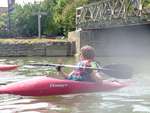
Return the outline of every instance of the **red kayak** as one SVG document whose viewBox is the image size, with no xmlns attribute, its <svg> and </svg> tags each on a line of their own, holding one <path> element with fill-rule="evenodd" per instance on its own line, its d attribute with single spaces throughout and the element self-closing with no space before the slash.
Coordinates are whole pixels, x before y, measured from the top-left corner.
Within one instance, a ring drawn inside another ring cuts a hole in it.
<svg viewBox="0 0 150 113">
<path fill-rule="evenodd" d="M 0 71 L 7 71 L 16 69 L 18 66 L 19 65 L 11 65 L 3 64 L 5 65 L 1 64 L 0 65 Z"/>
<path fill-rule="evenodd" d="M 47 77 L 37 77 L 32 79 L 21 81 L 22 82 L 13 83 L 3 86 L 0 87 L 0 94 L 10 94 L 26 96 L 42 96 L 59 95 L 67 94 L 82 93 L 99 92 L 103 92 L 115 90 L 122 88 L 128 85 L 126 84 L 128 83 L 115 82 L 107 80 L 104 80 L 102 84 L 98 83 L 88 82 L 84 82 L 68 80 L 64 80 Z"/>
</svg>

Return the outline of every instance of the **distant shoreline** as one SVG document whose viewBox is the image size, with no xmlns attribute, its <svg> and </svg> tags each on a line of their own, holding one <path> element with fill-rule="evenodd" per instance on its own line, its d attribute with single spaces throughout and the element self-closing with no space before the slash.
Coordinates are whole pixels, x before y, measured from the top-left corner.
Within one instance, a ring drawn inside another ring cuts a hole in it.
<svg viewBox="0 0 150 113">
<path fill-rule="evenodd" d="M 26 56 L 24 57 L 33 56 L 47 56 L 54 57 L 65 56 L 63 57 L 70 56 L 74 56 L 75 54 L 75 42 L 71 42 L 66 40 L 60 40 L 62 39 L 56 40 L 58 39 L 44 39 L 41 38 L 37 39 L 0 39 L 0 57 L 19 57 Z"/>
<path fill-rule="evenodd" d="M 25 43 L 29 44 L 40 43 L 44 43 L 57 42 L 69 42 L 65 39 L 53 39 L 39 38 L 31 38 L 27 39 L 17 38 L 0 38 L 0 43 L 6 44 L 4 43 L 17 44 L 25 44 Z"/>
</svg>

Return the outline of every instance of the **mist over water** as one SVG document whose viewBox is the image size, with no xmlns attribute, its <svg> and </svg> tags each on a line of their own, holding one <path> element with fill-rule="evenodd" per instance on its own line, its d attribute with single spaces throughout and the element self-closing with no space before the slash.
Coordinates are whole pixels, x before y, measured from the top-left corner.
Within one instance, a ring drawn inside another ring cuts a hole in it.
<svg viewBox="0 0 150 113">
<path fill-rule="evenodd" d="M 149 89 L 150 83 L 150 75 L 149 77 L 150 72 L 149 68 L 150 62 L 148 57 L 98 57 L 97 59 L 101 64 L 102 66 L 110 64 L 128 64 L 133 68 L 135 72 L 131 80 L 132 84 L 128 87 L 116 91 L 110 92 L 104 92 L 80 94 L 70 95 L 53 96 L 43 97 L 28 97 L 13 95 L 3 94 L 5 95 L 0 95 L 0 113 L 92 113 L 146 113 L 150 113 L 150 87 Z M 13 71 L 7 72 L 0 72 L 0 83 L 4 84 L 8 84 L 13 82 L 20 81 L 25 79 L 29 79 L 36 76 L 41 76 L 49 74 L 51 76 L 59 78 L 58 76 L 55 76 L 56 72 L 55 70 L 48 67 L 27 67 L 24 65 L 31 63 L 57 63 L 60 58 L 42 57 L 18 57 L 16 58 L 1 58 L 0 61 L 1 64 L 9 63 L 13 64 L 17 64 L 22 65 L 18 69 Z M 75 64 L 75 58 L 71 58 L 65 57 L 67 58 L 62 58 L 65 64 Z M 65 69 L 66 72 L 71 70 Z M 125 80 L 116 79 L 122 81 L 127 81 Z M 110 79 L 115 79 L 114 77 Z"/>
</svg>

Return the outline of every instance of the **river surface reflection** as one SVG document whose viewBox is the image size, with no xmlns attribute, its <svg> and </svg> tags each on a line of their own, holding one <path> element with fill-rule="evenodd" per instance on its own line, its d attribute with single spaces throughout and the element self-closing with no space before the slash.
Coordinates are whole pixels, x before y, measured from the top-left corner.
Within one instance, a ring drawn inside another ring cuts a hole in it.
<svg viewBox="0 0 150 113">
<path fill-rule="evenodd" d="M 128 58 L 106 57 L 97 58 L 101 63 L 101 65 L 113 64 L 114 63 L 128 64 L 134 68 L 135 72 L 132 79 L 133 82 L 131 86 L 116 91 L 110 92 L 88 93 L 84 94 L 64 95 L 58 96 L 36 97 L 30 97 L 11 95 L 6 94 L 0 95 L 0 113 L 150 113 L 150 68 L 149 70 L 150 60 L 147 58 Z M 65 64 L 75 64 L 75 58 L 71 57 L 64 58 L 48 57 L 17 57 L 15 58 L 0 58 L 0 64 L 18 64 L 21 66 L 17 70 L 6 72 L 0 72 L 0 85 L 8 84 L 14 82 L 20 81 L 25 79 L 29 79 L 36 76 L 41 76 L 48 75 L 53 77 L 57 77 L 55 69 L 51 69 L 50 67 L 37 67 L 27 66 L 27 64 L 32 63 L 56 63 L 60 62 L 60 58 Z M 70 69 L 65 69 L 65 71 L 70 71 Z"/>
</svg>

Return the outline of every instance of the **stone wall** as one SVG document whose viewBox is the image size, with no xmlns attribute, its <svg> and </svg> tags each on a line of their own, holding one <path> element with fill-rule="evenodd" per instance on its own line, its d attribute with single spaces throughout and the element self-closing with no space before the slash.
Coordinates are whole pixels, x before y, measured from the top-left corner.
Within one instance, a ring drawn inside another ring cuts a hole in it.
<svg viewBox="0 0 150 113">
<path fill-rule="evenodd" d="M 73 42 L 53 42 L 49 43 L 43 43 L 27 44 L 11 44 L 5 43 L 7 44 L 0 43 L 0 55 L 1 57 L 6 56 L 10 57 L 11 56 L 15 57 L 18 56 L 73 56 L 75 53 L 75 43 Z"/>
<path fill-rule="evenodd" d="M 77 41 L 76 41 L 78 46 L 76 47 L 80 47 L 87 44 L 91 45 L 96 48 L 96 52 L 97 56 L 102 56 L 106 57 L 109 56 L 113 57 L 120 56 L 150 56 L 150 24 L 146 24 L 144 25 L 136 25 L 128 26 L 116 27 L 104 29 L 90 29 L 78 31 L 74 32 L 74 39 L 75 37 Z M 77 49 L 78 51 L 80 50 L 78 49 Z"/>
</svg>

